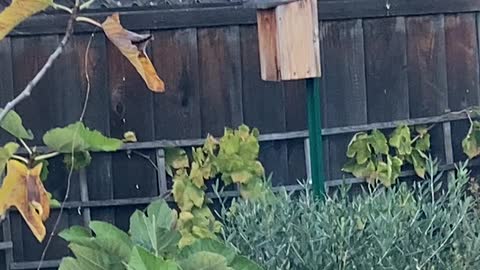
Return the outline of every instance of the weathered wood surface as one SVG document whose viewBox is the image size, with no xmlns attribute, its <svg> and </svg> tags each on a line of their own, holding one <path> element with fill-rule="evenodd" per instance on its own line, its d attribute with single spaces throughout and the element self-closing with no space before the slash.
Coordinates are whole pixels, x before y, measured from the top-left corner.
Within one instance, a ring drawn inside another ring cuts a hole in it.
<svg viewBox="0 0 480 270">
<path fill-rule="evenodd" d="M 84 222 L 77 212 L 79 207 L 91 207 L 92 218 L 114 222 L 124 229 L 128 227 L 128 216 L 135 208 L 141 208 L 171 186 L 171 181 L 164 185 L 159 174 L 146 157 L 157 163 L 156 152 L 158 148 L 199 145 L 206 134 L 222 135 L 224 127 L 246 123 L 260 128 L 262 141 L 261 158 L 276 185 L 283 184 L 291 185 L 306 177 L 304 140 L 307 136 L 306 123 L 305 81 L 274 83 L 261 81 L 255 11 L 236 5 L 191 9 L 162 10 L 148 9 L 125 10 L 122 22 L 132 30 L 152 33 L 154 37 L 149 52 L 159 74 L 166 81 L 167 93 L 157 96 L 148 91 L 138 75 L 101 33 L 96 33 L 90 47 L 88 72 L 91 80 L 90 100 L 85 119 L 87 125 L 115 137 L 122 137 L 125 131 L 134 130 L 140 142 L 126 146 L 116 154 L 94 154 L 92 165 L 86 170 L 89 202 L 81 202 L 78 174 L 75 174 L 67 214 L 62 218 L 60 228 Z M 340 1 L 319 1 L 320 31 L 323 79 L 322 83 L 323 133 L 325 140 L 325 160 L 330 186 L 341 183 L 341 179 L 352 177 L 339 172 L 345 161 L 346 147 L 353 133 L 376 128 L 388 130 L 400 123 L 425 124 L 453 121 L 451 125 L 454 161 L 464 160 L 459 141 L 466 133 L 466 116 L 462 114 L 439 116 L 447 110 L 455 111 L 480 103 L 478 30 L 480 5 L 475 1 L 452 0 L 392 1 L 388 15 L 383 2 L 363 0 L 353 6 L 352 0 Z M 37 136 L 33 143 L 41 145 L 41 135 L 45 130 L 77 120 L 86 92 L 84 55 L 92 28 L 81 25 L 64 55 L 41 82 L 30 99 L 16 108 L 23 116 L 26 124 Z M 21 25 L 12 36 L 0 42 L 0 101 L 4 103 L 23 88 L 55 46 L 64 30 L 67 15 L 41 15 Z M 10 234 L 13 244 L 13 269 L 32 269 L 42 251 L 15 210 L 10 215 Z M 59 159 L 53 161 L 47 187 L 59 199 L 65 194 L 66 172 Z M 55 240 L 47 257 L 51 261 L 46 265 L 55 268 L 55 260 L 67 253 L 65 241 Z M 445 154 L 442 124 L 432 131 L 435 155 L 444 158 Z M 92 11 L 98 19 L 105 18 L 105 11 Z M 46 225 L 51 230 L 57 210 Z M 236 196 L 236 191 L 230 190 L 224 196 Z M 0 132 L 2 143 L 9 137 Z"/>
</svg>

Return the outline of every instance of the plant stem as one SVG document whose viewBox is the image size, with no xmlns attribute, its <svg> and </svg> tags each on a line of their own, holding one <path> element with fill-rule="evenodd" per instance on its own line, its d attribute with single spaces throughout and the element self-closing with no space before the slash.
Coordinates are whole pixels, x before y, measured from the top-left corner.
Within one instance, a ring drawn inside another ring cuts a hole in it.
<svg viewBox="0 0 480 270">
<path fill-rule="evenodd" d="M 76 21 L 81 22 L 83 22 L 91 24 L 97 27 L 102 28 L 102 25 L 98 22 L 90 18 L 81 16 L 77 16 L 76 19 Z M 60 4 L 54 3 L 51 6 L 55 9 L 62 10 L 72 14 L 72 9 L 71 9 L 68 7 Z M 90 2 L 87 2 L 83 4 L 86 4 Z M 82 9 L 81 7 L 80 9 Z"/>
<path fill-rule="evenodd" d="M 34 158 L 35 161 L 39 161 L 44 160 L 55 157 L 61 154 L 58 152 L 50 152 L 52 153 L 48 153 L 46 154 L 40 155 Z"/>
<path fill-rule="evenodd" d="M 19 138 L 19 140 L 23 146 L 27 151 L 29 154 L 30 155 L 32 155 L 33 152 L 32 151 L 30 148 L 25 142 L 22 138 Z"/>
<path fill-rule="evenodd" d="M 17 155 L 13 155 L 12 158 L 19 160 L 25 163 L 26 164 L 30 163 L 29 162 L 29 160 L 21 156 Z"/>
</svg>

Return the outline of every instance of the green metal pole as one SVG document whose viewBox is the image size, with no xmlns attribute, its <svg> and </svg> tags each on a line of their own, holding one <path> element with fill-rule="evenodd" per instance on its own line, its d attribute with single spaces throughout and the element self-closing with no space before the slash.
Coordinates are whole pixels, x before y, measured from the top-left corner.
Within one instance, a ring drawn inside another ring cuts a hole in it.
<svg viewBox="0 0 480 270">
<path fill-rule="evenodd" d="M 320 78 L 315 78 L 311 79 L 307 79 L 307 99 L 308 117 L 309 137 L 310 153 L 311 173 L 313 188 L 315 193 L 321 197 L 325 191 L 325 178 L 323 158 L 323 147 L 321 130 L 322 126 L 321 122 L 322 118 L 321 111 L 320 84 Z"/>
</svg>

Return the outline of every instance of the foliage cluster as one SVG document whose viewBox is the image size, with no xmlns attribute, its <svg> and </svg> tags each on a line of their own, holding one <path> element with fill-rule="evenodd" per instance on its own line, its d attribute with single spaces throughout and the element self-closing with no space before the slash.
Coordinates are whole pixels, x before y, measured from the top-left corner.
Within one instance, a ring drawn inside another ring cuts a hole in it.
<svg viewBox="0 0 480 270">
<path fill-rule="evenodd" d="M 21 142 L 29 152 L 27 157 L 18 155 L 19 145 L 15 141 L 7 142 L 0 150 L 0 174 L 7 168 L 7 174 L 0 189 L 0 215 L 4 216 L 7 210 L 13 206 L 17 208 L 35 236 L 41 242 L 47 233 L 43 223 L 49 216 L 50 211 L 51 195 L 45 189 L 42 182 L 46 180 L 48 175 L 48 159 L 63 154 L 65 164 L 70 168 L 82 168 L 91 162 L 90 152 L 107 151 L 114 151 L 120 148 L 123 144 L 121 140 L 106 137 L 99 132 L 88 128 L 81 122 L 74 123 L 65 127 L 52 129 L 43 135 L 43 141 L 50 152 L 44 154 L 36 153 L 35 148 L 31 149 L 26 142 L 35 138 L 33 133 L 23 126 L 21 117 L 15 111 L 9 111 L 0 126 L 4 130 L 8 132 L 15 139 Z"/>
<path fill-rule="evenodd" d="M 480 223 L 479 214 L 474 205 L 474 199 L 465 191 L 470 179 L 466 164 L 460 164 L 455 175 L 448 180 L 448 189 L 441 188 L 444 179 L 437 171 L 437 164 L 428 160 L 427 167 L 426 181 L 417 182 L 413 189 L 403 183 L 390 188 L 378 187 L 366 190 L 357 195 L 348 194 L 348 187 L 343 187 L 336 194 L 321 201 L 313 197 L 308 188 L 300 194 L 291 195 L 283 192 L 267 202 L 238 201 L 223 216 L 225 241 L 232 243 L 244 254 L 257 261 L 267 269 L 277 270 L 332 269 L 480 269 L 480 263 Z"/>
<path fill-rule="evenodd" d="M 224 136 L 217 140 L 213 136 L 208 136 L 203 146 L 191 149 L 191 160 L 183 149 L 170 149 L 166 151 L 166 162 L 169 166 L 168 172 L 173 178 L 173 195 L 176 203 L 181 211 L 179 215 L 178 227 L 182 235 L 180 242 L 181 247 L 192 244 L 197 239 L 216 239 L 222 225 L 215 218 L 208 206 L 211 201 L 206 196 L 205 191 L 207 187 L 205 182 L 219 176 L 225 186 L 232 184 L 238 184 L 242 198 L 256 200 L 264 198 L 265 194 L 263 185 L 264 169 L 261 163 L 257 160 L 259 151 L 258 130 L 251 130 L 244 124 L 235 130 L 225 129 Z"/>
<path fill-rule="evenodd" d="M 159 200 L 150 204 L 144 213 L 138 210 L 130 217 L 130 228 L 128 234 L 108 223 L 97 221 L 91 222 L 89 228 L 76 226 L 62 232 L 60 236 L 70 242 L 69 247 L 76 258 L 68 257 L 62 260 L 59 270 L 95 270 L 99 269 L 120 270 L 149 270 L 153 269 L 174 270 L 262 270 L 259 266 L 245 257 L 239 256 L 233 247 L 211 239 L 205 239 L 199 240 L 187 247 L 179 248 L 179 242 L 182 235 L 175 229 L 178 216 L 176 210 L 171 210 L 165 201 Z"/>
<path fill-rule="evenodd" d="M 417 175 L 423 179 L 425 177 L 426 163 L 430 146 L 430 135 L 427 128 L 423 127 L 419 127 L 411 128 L 405 125 L 400 125 L 393 131 L 388 140 L 384 134 L 378 130 L 373 130 L 370 134 L 363 132 L 358 133 L 354 135 L 348 146 L 347 153 L 348 161 L 342 169 L 345 172 L 351 173 L 356 177 L 365 179 L 372 184 L 380 183 L 388 187 L 395 184 L 401 172 L 402 166 L 408 164 L 412 165 Z"/>
</svg>

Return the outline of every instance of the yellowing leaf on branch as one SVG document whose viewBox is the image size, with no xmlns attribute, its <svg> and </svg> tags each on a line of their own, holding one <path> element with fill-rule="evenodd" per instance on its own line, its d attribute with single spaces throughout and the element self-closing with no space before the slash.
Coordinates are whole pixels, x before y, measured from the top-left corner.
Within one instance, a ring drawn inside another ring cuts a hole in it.
<svg viewBox="0 0 480 270">
<path fill-rule="evenodd" d="M 105 33 L 108 38 L 130 62 L 141 76 L 149 89 L 155 92 L 164 92 L 165 90 L 164 82 L 159 78 L 153 65 L 146 53 L 146 49 L 148 42 L 151 38 L 151 35 L 138 34 L 124 29 L 120 23 L 119 14 L 115 13 L 103 22 L 102 26 Z"/>
<path fill-rule="evenodd" d="M 39 164 L 30 170 L 24 163 L 11 159 L 7 165 L 7 173 L 0 191 L 0 215 L 5 215 L 6 211 L 12 206 L 16 207 L 31 230 L 39 242 L 43 240 L 46 234 L 46 230 L 43 223 L 49 216 L 50 212 L 49 199 L 48 194 L 43 185 L 40 179 L 40 175 L 43 163 Z"/>
<path fill-rule="evenodd" d="M 0 14 L 0 41 L 12 30 L 19 24 L 31 16 L 45 9 L 54 2 L 51 0 L 13 0 L 10 6 L 4 9 Z"/>
</svg>

